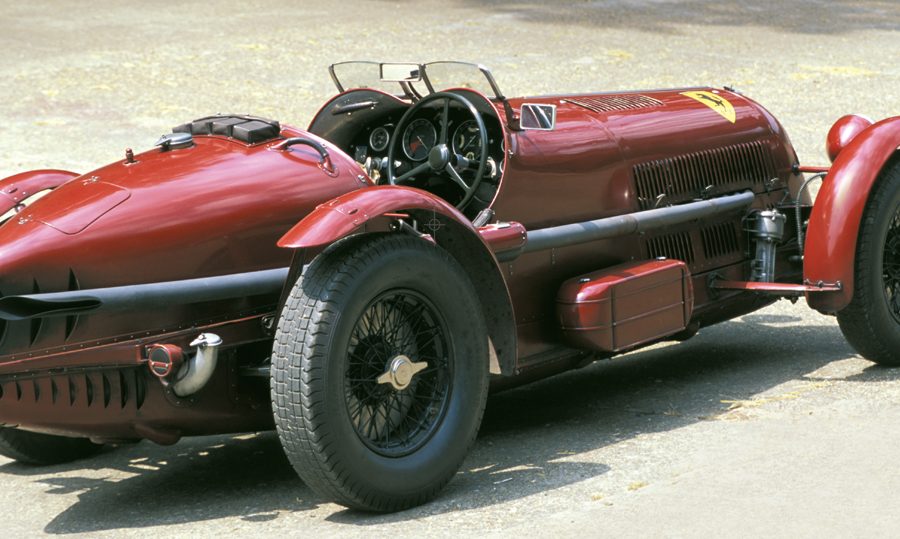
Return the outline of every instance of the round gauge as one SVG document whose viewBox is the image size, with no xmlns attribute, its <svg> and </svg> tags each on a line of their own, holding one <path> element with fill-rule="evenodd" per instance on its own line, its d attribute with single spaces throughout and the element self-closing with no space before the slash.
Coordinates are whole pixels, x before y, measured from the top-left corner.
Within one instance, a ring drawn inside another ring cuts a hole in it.
<svg viewBox="0 0 900 539">
<path fill-rule="evenodd" d="M 427 119 L 421 118 L 412 121 L 403 133 L 403 150 L 406 156 L 413 161 L 422 161 L 427 158 L 429 152 L 435 144 L 437 140 L 437 133 L 433 124 Z"/>
<path fill-rule="evenodd" d="M 452 146 L 454 153 L 461 155 L 470 160 L 477 160 L 481 158 L 482 142 L 477 123 L 473 120 L 467 120 L 458 126 L 454 133 L 452 140 Z"/>
<path fill-rule="evenodd" d="M 390 139 L 390 135 L 387 129 L 383 127 L 378 127 L 372 131 L 369 137 L 369 144 L 372 149 L 377 152 L 383 152 L 387 147 Z"/>
</svg>

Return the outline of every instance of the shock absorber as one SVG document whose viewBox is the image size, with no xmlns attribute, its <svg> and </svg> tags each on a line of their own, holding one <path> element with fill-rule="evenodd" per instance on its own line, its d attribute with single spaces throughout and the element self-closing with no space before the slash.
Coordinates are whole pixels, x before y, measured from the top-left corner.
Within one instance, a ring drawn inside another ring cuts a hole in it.
<svg viewBox="0 0 900 539">
<path fill-rule="evenodd" d="M 776 210 L 764 210 L 756 212 L 749 217 L 750 232 L 754 240 L 756 248 L 755 257 L 751 266 L 751 280 L 759 282 L 773 282 L 775 278 L 776 244 L 783 238 L 786 215 Z"/>
</svg>

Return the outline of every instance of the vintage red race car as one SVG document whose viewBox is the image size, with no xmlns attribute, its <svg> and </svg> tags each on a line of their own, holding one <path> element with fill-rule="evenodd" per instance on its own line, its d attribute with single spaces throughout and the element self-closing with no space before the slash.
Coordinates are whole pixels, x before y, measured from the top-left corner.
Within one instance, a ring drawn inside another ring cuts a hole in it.
<svg viewBox="0 0 900 539">
<path fill-rule="evenodd" d="M 840 118 L 826 137 L 832 167 L 802 167 L 781 124 L 760 105 L 728 87 L 506 98 L 486 67 L 463 63 L 397 64 L 350 62 L 330 67 L 340 94 L 326 102 L 305 131 L 253 116 L 218 115 L 180 125 L 149 149 L 86 174 L 41 169 L 0 180 L 0 373 L 0 453 L 26 463 L 54 463 L 88 455 L 102 444 L 146 439 L 166 445 L 188 436 L 276 429 L 287 455 L 303 481 L 323 496 L 354 508 L 386 512 L 420 504 L 435 496 L 456 472 L 476 437 L 488 393 L 664 340 L 685 340 L 702 328 L 761 308 L 780 298 L 805 297 L 810 307 L 835 316 L 852 346 L 872 362 L 900 364 L 900 117 L 877 123 L 855 115 Z M 813 205 L 809 186 L 821 182 Z"/>
</svg>

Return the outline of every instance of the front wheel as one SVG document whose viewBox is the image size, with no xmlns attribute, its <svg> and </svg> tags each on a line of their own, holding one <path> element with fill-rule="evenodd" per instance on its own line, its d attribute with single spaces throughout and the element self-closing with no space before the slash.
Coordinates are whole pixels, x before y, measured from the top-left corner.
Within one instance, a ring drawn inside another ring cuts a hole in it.
<svg viewBox="0 0 900 539">
<path fill-rule="evenodd" d="M 857 246 L 855 270 L 854 294 L 849 306 L 837 313 L 840 328 L 851 345 L 865 358 L 884 365 L 900 366 L 900 162 L 895 160 L 894 165 L 886 169 L 877 182 L 864 213 Z"/>
<path fill-rule="evenodd" d="M 277 430 L 286 454 L 301 478 L 318 493 L 351 508 L 373 511 L 395 511 L 418 505 L 432 498 L 455 474 L 475 439 L 487 396 L 488 358 L 486 327 L 474 288 L 461 266 L 444 249 L 412 236 L 380 235 L 349 239 L 334 245 L 317 257 L 294 285 L 279 321 L 272 360 L 272 396 Z"/>
</svg>

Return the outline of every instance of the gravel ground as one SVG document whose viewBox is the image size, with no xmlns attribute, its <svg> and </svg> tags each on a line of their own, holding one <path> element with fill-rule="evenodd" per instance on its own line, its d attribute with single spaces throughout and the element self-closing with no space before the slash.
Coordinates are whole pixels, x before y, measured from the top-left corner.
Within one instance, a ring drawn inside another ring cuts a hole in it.
<svg viewBox="0 0 900 539">
<path fill-rule="evenodd" d="M 362 515 L 321 501 L 293 475 L 273 434 L 191 439 L 166 449 L 147 443 L 117 448 L 79 464 L 35 469 L 0 460 L 0 505 L 5 506 L 4 531 L 13 538 L 43 534 L 209 536 L 229 533 L 304 536 L 612 535 L 623 536 L 895 536 L 900 520 L 888 503 L 900 487 L 894 452 L 900 441 L 900 372 L 876 367 L 854 355 L 832 319 L 783 301 L 763 311 L 708 329 L 687 343 L 656 347 L 492 397 L 476 447 L 458 476 L 435 503 L 389 516 Z M 832 122 L 843 113 L 859 112 L 878 118 L 900 114 L 900 5 L 892 1 L 724 1 L 614 0 L 566 3 L 536 1 L 304 2 L 297 4 L 229 1 L 168 3 L 37 1 L 0 4 L 0 101 L 5 129 L 0 130 L 0 177 L 30 168 L 63 168 L 82 171 L 121 157 L 125 147 L 145 149 L 174 125 L 213 112 L 250 112 L 303 126 L 332 90 L 325 69 L 329 63 L 349 59 L 417 60 L 460 59 L 489 64 L 508 95 L 706 84 L 733 85 L 768 106 L 789 131 L 803 163 L 824 164 L 823 138 Z"/>
</svg>

